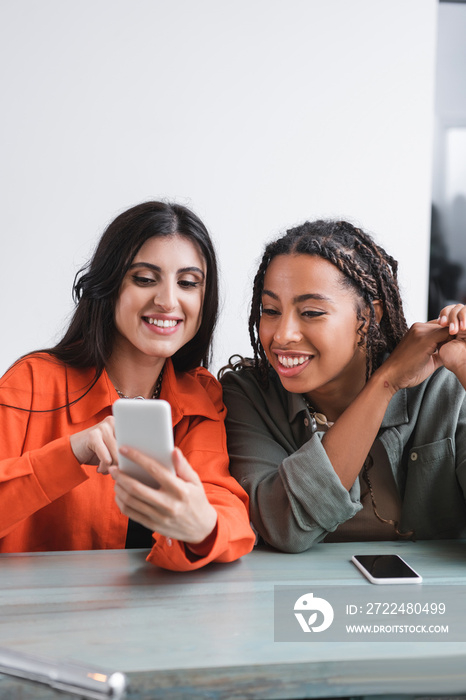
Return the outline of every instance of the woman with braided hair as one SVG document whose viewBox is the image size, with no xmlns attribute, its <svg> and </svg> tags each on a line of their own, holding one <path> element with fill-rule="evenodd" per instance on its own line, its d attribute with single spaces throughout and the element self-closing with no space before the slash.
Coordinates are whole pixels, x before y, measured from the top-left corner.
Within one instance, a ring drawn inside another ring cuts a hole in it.
<svg viewBox="0 0 466 700">
<path fill-rule="evenodd" d="M 460 305 L 442 310 L 439 320 L 415 324 L 408 332 L 397 282 L 397 263 L 368 235 L 345 221 L 316 221 L 298 226 L 267 246 L 255 278 L 249 327 L 255 360 L 238 362 L 222 379 L 227 410 L 227 432 L 231 471 L 249 495 L 252 524 L 264 541 L 278 549 L 290 552 L 304 551 L 317 542 L 370 540 L 456 538 L 466 535 L 466 309 Z"/>
</svg>

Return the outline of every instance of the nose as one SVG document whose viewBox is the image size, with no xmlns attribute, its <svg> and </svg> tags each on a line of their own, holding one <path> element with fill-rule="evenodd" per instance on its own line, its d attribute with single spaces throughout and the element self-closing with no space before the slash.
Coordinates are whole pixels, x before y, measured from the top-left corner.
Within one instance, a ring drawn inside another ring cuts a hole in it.
<svg viewBox="0 0 466 700">
<path fill-rule="evenodd" d="M 165 280 L 165 281 L 157 285 L 156 291 L 154 297 L 154 303 L 160 311 L 168 312 L 173 310 L 177 306 L 176 287 L 176 282 L 169 280 Z"/>
<path fill-rule="evenodd" d="M 274 340 L 282 346 L 287 344 L 300 341 L 302 337 L 299 321 L 294 313 L 282 314 L 276 328 L 275 327 Z"/>
</svg>

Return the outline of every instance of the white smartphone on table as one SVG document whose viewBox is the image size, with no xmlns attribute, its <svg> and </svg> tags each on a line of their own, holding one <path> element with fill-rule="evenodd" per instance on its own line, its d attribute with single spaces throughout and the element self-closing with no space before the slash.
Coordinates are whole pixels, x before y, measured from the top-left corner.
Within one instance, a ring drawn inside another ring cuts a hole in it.
<svg viewBox="0 0 466 700">
<path fill-rule="evenodd" d="M 117 399 L 113 405 L 113 413 L 115 420 L 115 434 L 118 447 L 125 445 L 139 450 L 145 454 L 154 458 L 173 473 L 172 454 L 174 446 L 171 408 L 169 402 L 158 399 L 145 400 L 137 399 Z M 132 477 L 153 488 L 159 488 L 158 482 L 142 467 L 123 455 L 118 454 L 119 469 Z"/>
<path fill-rule="evenodd" d="M 376 584 L 397 584 L 422 583 L 422 577 L 407 564 L 402 558 L 397 555 L 354 555 L 351 560 L 370 582 Z"/>
</svg>

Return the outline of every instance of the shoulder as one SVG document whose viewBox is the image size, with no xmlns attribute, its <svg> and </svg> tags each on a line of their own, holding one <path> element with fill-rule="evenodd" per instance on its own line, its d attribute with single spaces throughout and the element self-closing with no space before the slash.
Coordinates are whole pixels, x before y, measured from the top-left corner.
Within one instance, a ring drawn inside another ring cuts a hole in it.
<svg viewBox="0 0 466 700">
<path fill-rule="evenodd" d="M 35 353 L 22 357 L 11 366 L 0 380 L 0 404 L 4 406 L 13 407 L 28 411 L 33 407 L 38 410 L 50 410 L 52 404 L 65 399 L 67 382 L 66 373 L 66 366 L 48 353 Z"/>
<path fill-rule="evenodd" d="M 191 378 L 207 391 L 211 389 L 217 390 L 220 388 L 220 384 L 218 381 L 210 371 L 203 367 L 198 367 L 194 369 L 183 373 Z"/>
<path fill-rule="evenodd" d="M 39 381 L 43 378 L 49 381 L 53 377 L 59 377 L 65 380 L 66 374 L 66 365 L 48 353 L 32 353 L 32 354 L 21 357 L 9 368 L 0 380 L 0 385 L 3 386 L 12 381 L 16 382 L 21 381 L 30 381 L 34 380 Z"/>
<path fill-rule="evenodd" d="M 463 386 L 455 374 L 446 368 L 442 367 L 432 375 L 430 384 L 426 391 L 425 400 L 429 400 L 430 403 L 438 408 L 442 405 L 442 411 L 451 411 L 456 406 L 461 407 L 465 402 L 466 392 Z"/>
<path fill-rule="evenodd" d="M 440 367 L 429 377 L 417 386 L 407 389 L 408 393 L 422 393 L 424 401 L 431 399 L 433 402 L 441 393 L 445 396 L 451 396 L 455 395 L 462 399 L 465 397 L 465 389 L 455 375 L 455 374 L 444 367 Z"/>
<path fill-rule="evenodd" d="M 176 401 L 183 413 L 192 415 L 197 414 L 212 418 L 218 418 L 218 414 L 224 412 L 223 396 L 222 387 L 215 377 L 205 368 L 200 367 L 188 371 L 175 373 L 176 380 L 170 387 L 175 393 L 169 401 Z"/>
<path fill-rule="evenodd" d="M 245 398 L 257 407 L 262 406 L 270 408 L 270 406 L 287 405 L 287 393 L 281 384 L 277 374 L 272 370 L 269 372 L 267 384 L 264 384 L 256 370 L 252 367 L 244 367 L 238 370 L 228 371 L 222 376 L 221 381 L 223 388 L 224 397 L 227 408 L 239 398 Z"/>
<path fill-rule="evenodd" d="M 409 414 L 423 420 L 440 421 L 444 423 L 456 421 L 460 412 L 463 413 L 466 409 L 466 391 L 455 375 L 445 368 L 441 367 L 419 385 L 406 389 L 407 402 Z"/>
<path fill-rule="evenodd" d="M 253 367 L 241 367 L 243 368 L 229 370 L 224 373 L 220 380 L 224 390 L 233 389 L 237 388 L 245 391 L 257 389 L 258 390 L 265 390 L 267 387 L 262 387 L 257 373 Z"/>
<path fill-rule="evenodd" d="M 21 358 L 14 363 L 0 380 L 1 402 L 18 407 L 25 407 L 34 405 L 34 410 L 41 411 L 47 411 L 54 410 L 57 406 L 73 401 L 90 387 L 95 377 L 95 368 L 84 369 L 74 368 L 61 361 L 49 353 L 41 352 L 28 355 Z"/>
<path fill-rule="evenodd" d="M 204 367 L 196 367 L 198 368 L 183 372 L 176 372 L 177 385 L 179 389 L 185 391 L 188 389 L 193 392 L 201 395 L 205 393 L 221 393 L 221 385 L 213 375 Z"/>
<path fill-rule="evenodd" d="M 257 370 L 252 366 L 246 364 L 240 367 L 225 371 L 220 380 L 223 387 L 241 387 L 247 389 L 256 390 L 265 393 L 276 390 L 277 386 L 282 386 L 277 375 L 273 370 L 269 370 L 266 385 L 262 380 Z"/>
</svg>

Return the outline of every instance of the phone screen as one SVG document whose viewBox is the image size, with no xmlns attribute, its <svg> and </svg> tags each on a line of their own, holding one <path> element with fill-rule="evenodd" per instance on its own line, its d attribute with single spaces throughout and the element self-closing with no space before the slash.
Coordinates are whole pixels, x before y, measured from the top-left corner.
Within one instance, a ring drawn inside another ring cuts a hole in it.
<svg viewBox="0 0 466 700">
<path fill-rule="evenodd" d="M 172 454 L 174 448 L 171 406 L 164 400 L 157 399 L 146 401 L 142 401 L 135 399 L 118 399 L 113 405 L 113 412 L 115 419 L 115 434 L 118 446 L 125 445 L 136 448 L 159 462 L 173 473 Z M 154 488 L 159 488 L 158 482 L 142 467 L 123 455 L 119 455 L 118 459 L 120 469 L 145 484 Z"/>
<path fill-rule="evenodd" d="M 378 579 L 407 579 L 418 578 L 418 574 L 412 569 L 397 555 L 356 555 L 354 558 L 368 571 L 373 578 Z"/>
</svg>

